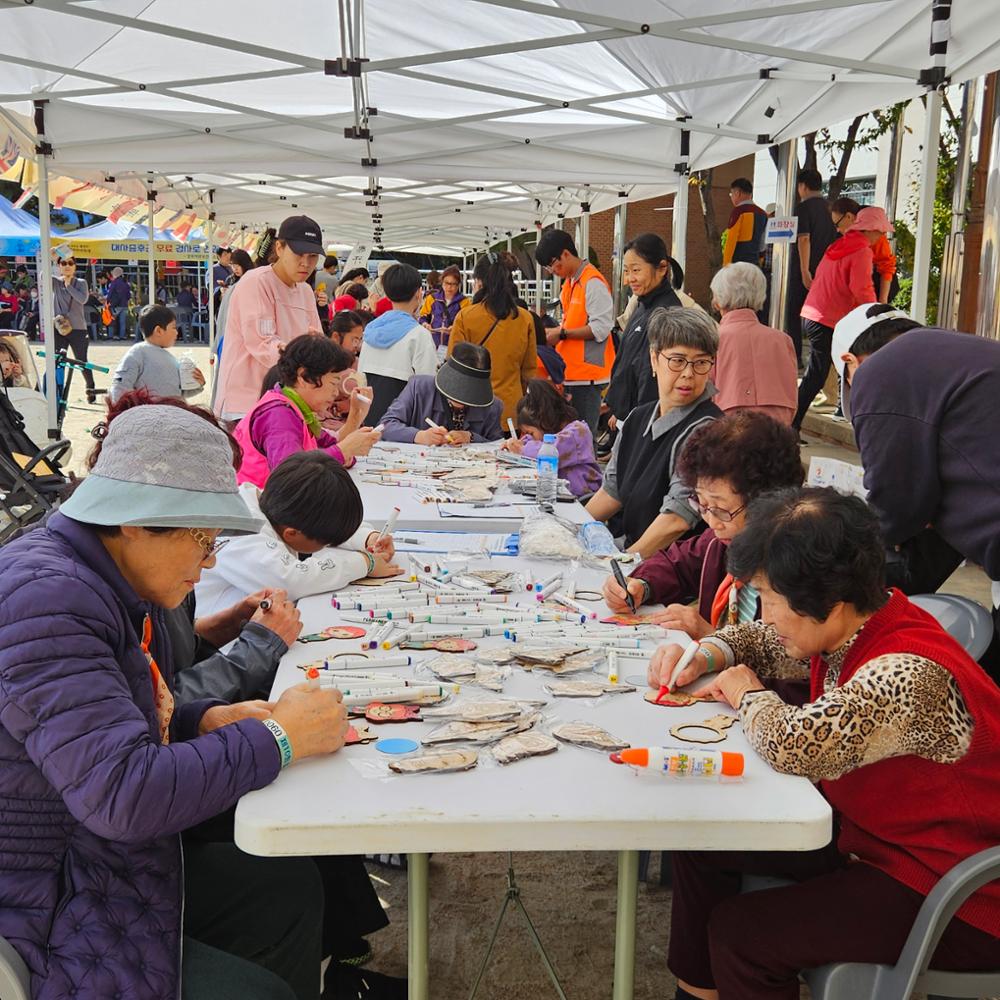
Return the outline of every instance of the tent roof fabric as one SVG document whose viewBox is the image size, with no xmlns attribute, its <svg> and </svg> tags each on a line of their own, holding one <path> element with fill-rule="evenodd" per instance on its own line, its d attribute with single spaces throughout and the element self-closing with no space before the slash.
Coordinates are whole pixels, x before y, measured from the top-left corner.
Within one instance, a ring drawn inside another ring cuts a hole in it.
<svg viewBox="0 0 1000 1000">
<path fill-rule="evenodd" d="M 272 224 L 297 211 L 314 215 L 332 240 L 371 240 L 374 213 L 382 216 L 385 245 L 427 244 L 469 248 L 576 212 L 585 200 L 595 210 L 676 189 L 678 162 L 697 170 L 922 93 L 920 71 L 930 66 L 931 0 L 570 0 L 299 0 L 278 9 L 262 0 L 103 0 L 96 4 L 63 0 L 0 0 L 0 107 L 31 136 L 31 100 L 45 99 L 45 126 L 54 172 L 113 185 L 140 198 L 151 183 L 162 207 L 208 214 L 210 197 L 220 224 Z M 947 73 L 954 84 L 1000 67 L 1000 23 L 993 0 L 963 0 L 952 7 Z M 344 57 L 348 76 L 323 72 Z M 681 155 L 682 129 L 690 132 L 690 155 Z"/>
</svg>

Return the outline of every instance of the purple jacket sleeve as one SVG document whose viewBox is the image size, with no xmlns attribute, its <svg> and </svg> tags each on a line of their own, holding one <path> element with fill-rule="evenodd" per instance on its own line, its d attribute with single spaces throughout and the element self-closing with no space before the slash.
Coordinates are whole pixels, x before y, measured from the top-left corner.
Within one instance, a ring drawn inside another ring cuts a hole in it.
<svg viewBox="0 0 1000 1000">
<path fill-rule="evenodd" d="M 650 603 L 688 603 L 699 596 L 699 586 L 706 550 L 714 537 L 709 530 L 697 536 L 671 545 L 668 549 L 658 551 L 638 565 L 630 576 L 644 580 L 650 587 Z"/>
<path fill-rule="evenodd" d="M 117 842 L 137 843 L 181 831 L 230 807 L 246 792 L 270 784 L 281 768 L 274 736 L 257 720 L 243 720 L 187 742 L 160 745 L 151 735 L 149 724 L 114 653 L 120 623 L 111 609 L 92 588 L 76 578 L 59 579 L 59 601 L 54 600 L 53 581 L 42 578 L 24 584 L 9 595 L 0 608 L 0 720 L 79 822 L 98 836 Z"/>
<path fill-rule="evenodd" d="M 430 415 L 430 403 L 421 408 L 418 397 L 417 388 L 419 380 L 411 379 L 399 395 L 387 408 L 381 420 L 383 427 L 382 439 L 389 442 L 414 443 L 414 438 L 423 425 L 423 419 L 419 411 L 423 409 L 423 416 Z"/>
<path fill-rule="evenodd" d="M 503 405 L 499 399 L 494 398 L 493 402 L 488 409 L 480 431 L 470 429 L 472 442 L 483 442 L 500 440 L 503 435 L 500 425 L 500 417 L 502 413 Z"/>
</svg>

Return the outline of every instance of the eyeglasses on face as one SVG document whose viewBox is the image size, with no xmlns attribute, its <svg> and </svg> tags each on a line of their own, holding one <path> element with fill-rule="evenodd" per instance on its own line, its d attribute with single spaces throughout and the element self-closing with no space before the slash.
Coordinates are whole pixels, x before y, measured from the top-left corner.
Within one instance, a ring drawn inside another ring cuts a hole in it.
<svg viewBox="0 0 1000 1000">
<path fill-rule="evenodd" d="M 72 259 L 66 260 L 60 260 L 58 265 L 65 267 L 76 266 L 76 261 Z"/>
<path fill-rule="evenodd" d="M 734 511 L 730 511 L 720 508 L 702 504 L 697 497 L 693 496 L 688 498 L 688 503 L 692 509 L 702 516 L 708 515 L 718 521 L 727 523 L 732 521 L 746 510 L 746 503 Z"/>
<path fill-rule="evenodd" d="M 711 370 L 714 364 L 714 360 L 706 358 L 698 359 L 693 361 L 681 355 L 665 355 L 661 352 L 658 356 L 663 357 L 668 368 L 671 372 L 678 373 L 682 373 L 690 366 L 694 372 L 700 375 L 708 374 Z"/>
<path fill-rule="evenodd" d="M 203 530 L 196 528 L 188 528 L 189 533 L 203 550 L 203 560 L 206 560 L 216 555 L 228 542 L 229 538 L 218 539 L 214 539 Z"/>
</svg>

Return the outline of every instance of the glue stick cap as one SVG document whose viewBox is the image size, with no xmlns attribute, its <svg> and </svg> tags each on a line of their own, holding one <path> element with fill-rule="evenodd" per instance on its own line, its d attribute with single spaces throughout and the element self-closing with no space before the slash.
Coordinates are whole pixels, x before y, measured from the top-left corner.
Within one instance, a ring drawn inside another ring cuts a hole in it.
<svg viewBox="0 0 1000 1000">
<path fill-rule="evenodd" d="M 618 756 L 621 762 L 635 766 L 644 767 L 648 766 L 650 757 L 648 748 L 627 748 L 619 751 Z"/>
<path fill-rule="evenodd" d="M 744 771 L 744 755 L 739 752 L 734 752 L 720 751 L 722 762 L 721 773 L 725 776 L 739 777 L 743 775 Z"/>
</svg>

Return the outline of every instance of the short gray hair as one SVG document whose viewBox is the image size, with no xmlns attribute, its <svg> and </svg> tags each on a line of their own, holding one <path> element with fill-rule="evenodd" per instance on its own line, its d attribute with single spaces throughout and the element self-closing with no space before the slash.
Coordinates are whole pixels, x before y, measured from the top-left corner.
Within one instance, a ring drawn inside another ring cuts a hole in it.
<svg viewBox="0 0 1000 1000">
<path fill-rule="evenodd" d="M 714 300 L 720 309 L 728 311 L 747 308 L 758 312 L 763 306 L 767 291 L 764 273 L 751 263 L 739 262 L 720 269 L 713 278 L 710 285 Z"/>
<path fill-rule="evenodd" d="M 656 354 L 673 347 L 685 347 L 692 348 L 713 357 L 717 355 L 719 342 L 718 327 L 714 320 L 700 309 L 678 307 L 662 308 L 654 309 L 647 322 L 647 332 L 650 349 Z"/>
</svg>

